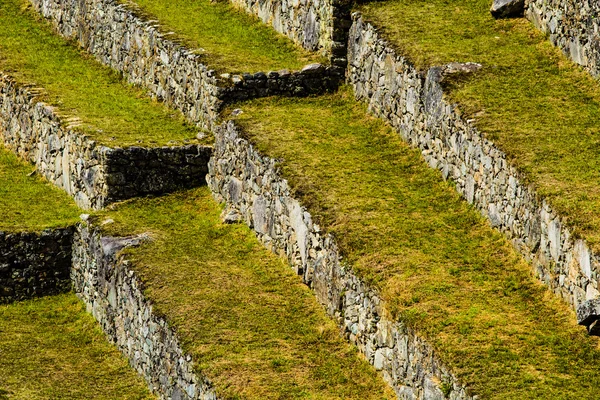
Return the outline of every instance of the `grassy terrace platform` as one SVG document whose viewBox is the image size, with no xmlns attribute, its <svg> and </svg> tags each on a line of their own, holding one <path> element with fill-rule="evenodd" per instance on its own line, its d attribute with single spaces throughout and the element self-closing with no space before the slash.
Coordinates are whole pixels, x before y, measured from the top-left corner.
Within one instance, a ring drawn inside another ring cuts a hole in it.
<svg viewBox="0 0 600 400">
<path fill-rule="evenodd" d="M 442 360 L 483 398 L 513 399 L 600 398 L 600 387 L 593 383 L 600 379 L 600 352 L 598 338 L 589 338 L 583 328 L 577 326 L 574 314 L 534 279 L 531 270 L 502 235 L 492 230 L 478 212 L 461 199 L 452 186 L 422 161 L 419 152 L 408 147 L 397 134 L 380 121 L 368 116 L 364 107 L 355 102 L 349 89 L 345 88 L 337 94 L 305 99 L 263 99 L 237 105 L 245 112 L 236 119 L 253 143 L 266 155 L 283 159 L 282 171 L 296 193 L 322 227 L 335 235 L 343 255 L 359 276 L 379 289 L 392 315 L 408 322 L 438 350 Z"/>
<path fill-rule="evenodd" d="M 39 177 L 28 175 L 33 171 L 34 167 L 20 160 L 9 151 L 0 146 L 0 213 L 2 217 L 0 221 L 0 231 L 40 231 L 47 228 L 64 227 L 77 222 L 81 211 L 67 194 Z"/>
<path fill-rule="evenodd" d="M 196 142 L 197 128 L 185 123 L 179 112 L 170 110 L 157 102 L 146 98 L 145 92 L 129 85 L 116 73 L 105 67 L 57 35 L 53 34 L 50 24 L 41 20 L 28 6 L 27 0 L 0 0 L 0 70 L 12 76 L 20 83 L 33 84 L 44 89 L 39 98 L 56 107 L 59 114 L 80 119 L 82 124 L 77 128 L 105 145 L 112 146 L 142 145 L 153 146 L 191 142 Z"/>
<path fill-rule="evenodd" d="M 136 4 L 148 18 L 159 21 L 163 31 L 174 31 L 178 39 L 192 49 L 202 49 L 200 54 L 205 54 L 205 63 L 218 71 L 231 73 L 269 71 L 275 71 L 283 69 L 298 70 L 312 62 L 323 62 L 324 60 L 294 44 L 291 40 L 263 24 L 259 19 L 237 9 L 227 1 L 193 0 L 144 0 L 120 1 L 125 4 Z"/>
<path fill-rule="evenodd" d="M 108 234 L 115 235 L 150 232 L 155 241 L 127 251 L 137 273 L 145 283 L 146 296 L 153 300 L 155 313 L 164 315 L 176 330 L 184 348 L 198 363 L 199 371 L 209 377 L 215 385 L 219 398 L 236 399 L 390 399 L 395 398 L 372 367 L 358 355 L 356 350 L 342 339 L 336 326 L 326 315 L 312 294 L 283 262 L 263 248 L 245 225 L 223 225 L 218 218 L 222 208 L 213 201 L 207 187 L 153 199 L 140 199 L 126 202 L 107 214 L 116 222 L 104 226 Z"/>
<path fill-rule="evenodd" d="M 542 195 L 547 197 L 558 213 L 567 218 L 575 235 L 586 239 L 595 251 L 600 251 L 600 158 L 598 154 L 600 147 L 600 84 L 571 62 L 525 19 L 494 21 L 489 12 L 490 0 L 431 1 L 405 0 L 370 1 L 359 8 L 367 19 L 382 30 L 385 38 L 420 68 L 455 61 L 463 62 L 470 61 L 483 64 L 483 69 L 474 76 L 451 84 L 448 93 L 451 100 L 458 103 L 468 119 L 474 118 L 479 129 L 509 155 Z"/>
<path fill-rule="evenodd" d="M 135 372 L 114 346 L 108 343 L 95 320 L 86 312 L 82 303 L 72 294 L 66 294 L 0 306 L 0 400 L 35 399 L 153 399 L 142 380 Z"/>
</svg>

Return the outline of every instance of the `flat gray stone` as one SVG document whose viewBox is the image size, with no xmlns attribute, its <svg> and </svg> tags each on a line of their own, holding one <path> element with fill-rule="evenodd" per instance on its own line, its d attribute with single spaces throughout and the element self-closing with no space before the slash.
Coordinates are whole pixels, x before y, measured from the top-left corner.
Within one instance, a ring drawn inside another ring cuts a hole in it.
<svg viewBox="0 0 600 400">
<path fill-rule="evenodd" d="M 127 247 L 136 247 L 143 243 L 151 240 L 149 233 L 143 233 L 141 234 L 132 236 L 124 237 L 113 237 L 105 236 L 101 238 L 101 242 L 103 251 L 105 255 L 113 255 L 117 253 L 121 250 Z"/>
<path fill-rule="evenodd" d="M 320 73 L 324 71 L 324 67 L 322 64 L 318 63 L 312 63 L 314 64 L 309 64 L 305 66 L 302 68 L 301 72 L 305 74 L 316 74 Z"/>
<path fill-rule="evenodd" d="M 447 76 L 453 74 L 464 74 L 473 73 L 478 71 L 482 68 L 482 64 L 471 62 L 465 62 L 461 63 L 457 62 L 452 62 L 445 65 L 442 70 L 442 75 Z"/>
<path fill-rule="evenodd" d="M 522 17 L 524 13 L 524 0 L 494 0 L 490 11 L 493 17 L 496 18 Z"/>
</svg>

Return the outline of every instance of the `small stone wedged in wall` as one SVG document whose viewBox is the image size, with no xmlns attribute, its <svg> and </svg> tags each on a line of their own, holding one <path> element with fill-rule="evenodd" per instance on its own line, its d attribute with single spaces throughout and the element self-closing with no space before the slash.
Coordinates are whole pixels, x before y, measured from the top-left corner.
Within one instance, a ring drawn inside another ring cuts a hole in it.
<svg viewBox="0 0 600 400">
<path fill-rule="evenodd" d="M 100 209 L 113 202 L 144 195 L 171 192 L 175 190 L 203 185 L 212 148 L 199 145 L 169 146 L 150 148 L 133 146 L 125 148 L 111 148 L 100 145 L 80 132 L 66 127 L 51 107 L 39 101 L 25 88 L 18 85 L 8 76 L 0 73 L 0 137 L 5 147 L 36 166 L 37 173 L 72 196 L 77 204 L 84 209 Z"/>
<path fill-rule="evenodd" d="M 194 362 L 190 356 L 183 351 L 176 333 L 163 318 L 155 315 L 152 304 L 144 296 L 142 283 L 135 273 L 130 262 L 120 255 L 119 251 L 128 246 L 136 246 L 150 238 L 146 235 L 125 238 L 103 237 L 92 221 L 88 220 L 78 225 L 74 233 L 71 278 L 76 295 L 84 302 L 88 310 L 99 322 L 108 337 L 129 360 L 132 367 L 145 378 L 151 391 L 163 399 L 172 399 L 185 400 L 189 399 L 216 400 L 217 396 L 208 380 L 194 372 Z"/>
<path fill-rule="evenodd" d="M 599 286 L 600 257 L 591 252 L 584 240 L 572 238 L 570 229 L 548 203 L 538 196 L 533 186 L 525 185 L 521 175 L 515 167 L 507 161 L 506 154 L 483 136 L 470 122 L 462 119 L 453 106 L 444 100 L 441 73 L 449 67 L 433 67 L 426 71 L 417 71 L 409 61 L 394 51 L 390 45 L 381 38 L 373 26 L 363 21 L 361 14 L 355 13 L 350 31 L 348 80 L 354 89 L 356 98 L 367 103 L 370 112 L 390 123 L 409 144 L 420 149 L 427 165 L 440 171 L 444 179 L 452 179 L 459 193 L 489 219 L 491 225 L 505 234 L 526 259 L 531 262 L 538 278 L 575 309 L 582 302 L 600 297 Z"/>
<path fill-rule="evenodd" d="M 321 93 L 335 88 L 343 78 L 344 68 L 336 65 L 323 68 L 318 74 L 296 71 L 288 74 L 270 75 L 263 72 L 223 77 L 202 63 L 202 57 L 172 40 L 160 32 L 154 21 L 147 21 L 137 16 L 133 10 L 113 0 L 30 0 L 37 11 L 52 22 L 59 34 L 76 41 L 99 61 L 122 73 L 129 82 L 149 89 L 152 96 L 181 111 L 188 120 L 208 130 L 218 124 L 220 110 L 229 102 L 273 95 L 302 96 Z"/>
<path fill-rule="evenodd" d="M 600 3 L 595 0 L 528 0 L 526 3 L 525 16 L 541 31 L 548 34 L 551 42 L 576 63 L 582 66 L 597 78 L 600 74 L 600 35 L 600 23 L 598 17 L 600 13 Z"/>
<path fill-rule="evenodd" d="M 65 292 L 72 288 L 69 275 L 71 258 L 71 248 L 74 228 L 69 228 L 48 229 L 41 232 L 10 232 L 0 231 L 0 304 L 47 295 L 52 295 Z"/>
<path fill-rule="evenodd" d="M 273 252 L 287 259 L 294 270 L 314 292 L 327 311 L 341 326 L 346 337 L 357 346 L 367 359 L 379 371 L 401 399 L 476 399 L 468 391 L 439 360 L 431 347 L 417 334 L 400 322 L 389 319 L 382 301 L 377 292 L 369 287 L 354 274 L 349 266 L 342 264 L 335 240 L 331 235 L 323 233 L 318 225 L 313 222 L 310 214 L 292 195 L 287 181 L 281 178 L 276 162 L 271 158 L 261 155 L 247 140 L 243 139 L 234 123 L 229 120 L 214 131 L 216 142 L 214 152 L 209 164 L 208 184 L 215 198 L 227 205 L 222 217 L 229 222 L 244 222 L 252 228 L 261 242 Z"/>
</svg>

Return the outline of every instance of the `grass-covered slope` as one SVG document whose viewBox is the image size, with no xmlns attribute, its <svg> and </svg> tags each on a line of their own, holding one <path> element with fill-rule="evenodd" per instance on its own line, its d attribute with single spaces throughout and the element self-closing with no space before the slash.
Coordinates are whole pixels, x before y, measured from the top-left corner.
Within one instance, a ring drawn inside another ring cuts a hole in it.
<svg viewBox="0 0 600 400">
<path fill-rule="evenodd" d="M 109 235 L 150 232 L 155 241 L 127 251 L 137 273 L 145 283 L 146 294 L 154 304 L 154 310 L 163 315 L 177 331 L 185 350 L 198 362 L 198 370 L 209 377 L 216 387 L 220 399 L 393 399 L 393 395 L 372 367 L 358 355 L 356 350 L 342 339 L 336 326 L 326 315 L 312 294 L 283 262 L 263 248 L 245 225 L 223 225 L 218 218 L 222 208 L 212 200 L 207 187 L 158 198 L 133 200 L 123 204 L 108 214 L 115 222 L 104 227 Z"/>
<path fill-rule="evenodd" d="M 574 314 L 533 278 L 531 270 L 502 235 L 490 228 L 478 212 L 461 199 L 450 183 L 444 182 L 438 172 L 430 169 L 421 159 L 419 152 L 408 147 L 397 134 L 380 121 L 368 116 L 364 107 L 356 103 L 347 88 L 339 93 L 310 99 L 262 99 L 235 106 L 244 111 L 237 119 L 251 140 L 266 155 L 282 159 L 282 171 L 297 195 L 323 227 L 335 235 L 345 259 L 360 276 L 379 289 L 392 315 L 408 322 L 438 350 L 438 354 L 460 378 L 484 398 L 504 399 L 599 398 L 600 354 L 598 338 L 589 338 L 583 328 L 577 326 Z"/>
<path fill-rule="evenodd" d="M 584 237 L 596 251 L 600 250 L 600 160 L 598 154 L 600 147 L 600 84 L 571 62 L 525 19 L 494 21 L 489 12 L 490 0 L 429 0 L 388 0 L 370 2 L 360 7 L 366 18 L 382 30 L 386 39 L 421 68 L 453 61 L 470 61 L 483 63 L 483 70 L 468 80 L 456 83 L 448 90 L 451 100 L 458 103 L 468 118 L 475 118 L 477 127 L 510 156 L 542 195 L 546 196 L 557 211 L 568 219 L 576 235 Z"/>
<path fill-rule="evenodd" d="M 191 48 L 200 50 L 205 57 L 205 64 L 222 72 L 254 72 L 286 69 L 298 70 L 308 63 L 322 61 L 315 55 L 293 44 L 291 40 L 263 24 L 258 18 L 249 15 L 242 10 L 237 9 L 227 1 L 193 0 L 135 0 L 122 2 L 126 4 L 134 3 L 151 19 L 158 20 L 164 30 L 174 31 L 177 38 Z"/>
<path fill-rule="evenodd" d="M 114 346 L 108 343 L 96 322 L 85 310 L 83 304 L 71 293 L 0 306 L 0 400 L 83 399 L 111 400 L 118 399 L 153 399 L 142 380 L 135 372 Z"/>
<path fill-rule="evenodd" d="M 76 222 L 81 211 L 67 194 L 39 177 L 30 175 L 34 167 L 20 160 L 9 151 L 0 146 L 0 217 L 0 231 L 16 232 L 21 231 L 40 231 L 47 228 L 63 227 Z"/>
<path fill-rule="evenodd" d="M 14 77 L 21 83 L 32 84 L 42 88 L 44 93 L 39 97 L 57 108 L 57 112 L 64 116 L 80 118 L 82 124 L 78 128 L 100 142 L 109 146 L 144 145 L 163 145 L 195 140 L 197 128 L 185 123 L 181 115 L 146 97 L 144 92 L 126 83 L 118 74 L 103 66 L 58 35 L 53 34 L 51 26 L 27 6 L 27 0 L 0 0 L 0 70 Z"/>
</svg>

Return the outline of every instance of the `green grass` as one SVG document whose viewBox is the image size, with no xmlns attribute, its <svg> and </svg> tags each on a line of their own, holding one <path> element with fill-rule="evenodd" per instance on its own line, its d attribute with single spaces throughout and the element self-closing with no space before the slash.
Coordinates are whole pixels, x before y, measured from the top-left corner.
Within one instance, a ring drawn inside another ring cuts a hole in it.
<svg viewBox="0 0 600 400">
<path fill-rule="evenodd" d="M 180 113 L 168 109 L 161 104 L 148 98 L 144 91 L 127 84 L 117 73 L 102 65 L 58 35 L 53 34 L 51 26 L 27 6 L 27 0 L 0 0 L 0 70 L 12 76 L 20 83 L 33 84 L 44 89 L 39 98 L 56 107 L 60 115 L 81 120 L 78 129 L 100 142 L 109 146 L 147 145 L 152 146 L 189 142 L 195 142 L 196 128 L 186 123 Z"/>
<path fill-rule="evenodd" d="M 0 399 L 104 399 L 108 400 L 121 399 L 153 399 L 143 381 L 128 364 L 115 347 L 108 342 L 94 319 L 86 313 L 83 305 L 74 294 L 65 294 L 0 306 Z"/>
<path fill-rule="evenodd" d="M 529 399 L 600 398 L 600 388 L 593 383 L 600 379 L 598 338 L 590 338 L 582 327 L 577 327 L 574 313 L 534 278 L 530 268 L 500 233 L 493 230 L 474 208 L 460 198 L 451 184 L 443 181 L 439 173 L 429 168 L 422 160 L 419 152 L 408 147 L 395 132 L 381 121 L 367 115 L 365 107 L 355 101 L 349 89 L 345 88 L 336 94 L 306 99 L 262 99 L 236 105 L 245 111 L 236 119 L 253 143 L 265 154 L 282 160 L 281 169 L 296 194 L 322 226 L 336 237 L 344 259 L 360 277 L 379 289 L 390 315 L 401 318 L 429 340 L 445 363 L 483 399 Z"/>
<path fill-rule="evenodd" d="M 76 223 L 81 211 L 67 194 L 36 175 L 28 176 L 34 171 L 34 167 L 20 160 L 12 153 L 0 146 L 0 214 L 2 218 L 0 222 L 0 230 L 13 232 L 24 231 L 40 231 L 47 228 L 64 227 Z"/>
<path fill-rule="evenodd" d="M 475 118 L 477 127 L 503 150 L 536 188 L 562 216 L 566 217 L 574 237 L 584 237 L 595 251 L 600 251 L 600 160 L 598 154 L 600 147 L 600 84 L 571 62 L 525 19 L 495 21 L 489 14 L 490 1 L 484 0 L 445 1 L 394 0 L 368 3 L 359 8 L 369 20 L 382 29 L 385 37 L 420 68 L 452 61 L 470 61 L 483 63 L 484 69 L 471 78 L 452 83 L 447 90 L 450 101 L 458 103 L 466 118 Z"/>
<path fill-rule="evenodd" d="M 175 31 L 177 39 L 193 49 L 202 49 L 200 54 L 204 55 L 206 64 L 222 72 L 244 72 L 275 71 L 283 69 L 297 70 L 312 62 L 325 62 L 322 58 L 303 49 L 284 36 L 264 24 L 256 17 L 251 16 L 244 11 L 236 8 L 227 1 L 193 0 L 136 0 L 131 2 L 122 1 L 126 4 L 135 2 L 150 19 L 159 20 L 163 31 Z"/>
<path fill-rule="evenodd" d="M 176 330 L 184 348 L 198 362 L 197 369 L 208 376 L 215 385 L 220 399 L 390 399 L 394 398 L 373 368 L 357 354 L 356 350 L 342 339 L 336 326 L 325 314 L 311 292 L 287 266 L 263 247 L 245 225 L 223 225 L 219 218 L 221 207 L 213 201 L 209 190 L 205 187 L 154 199 L 140 199 L 126 202 L 107 214 L 116 222 L 104 226 L 108 235 L 150 232 L 154 241 L 139 248 L 127 251 L 137 273 L 143 279 L 146 294 L 152 301 L 156 312 L 163 315 Z"/>
</svg>

